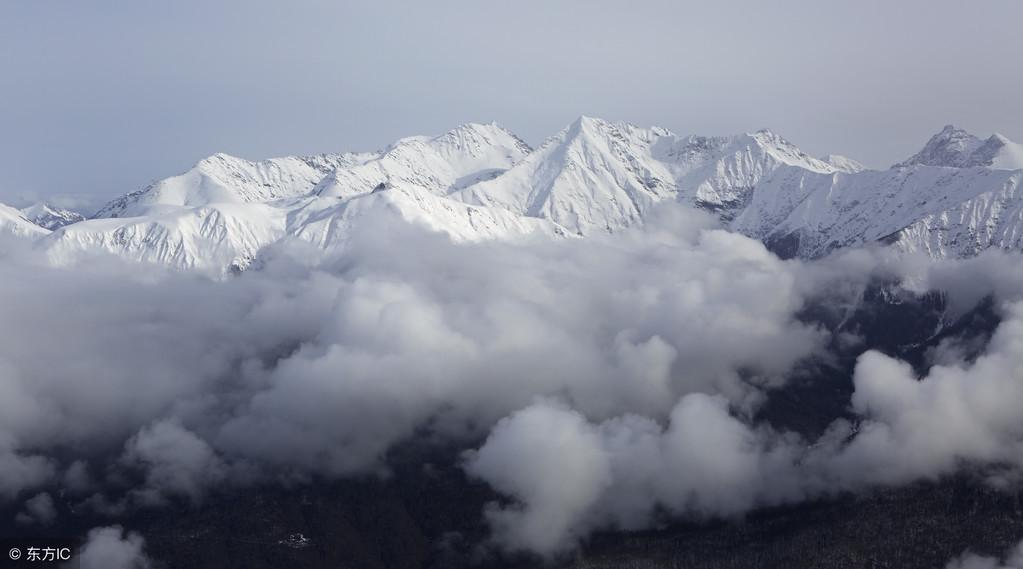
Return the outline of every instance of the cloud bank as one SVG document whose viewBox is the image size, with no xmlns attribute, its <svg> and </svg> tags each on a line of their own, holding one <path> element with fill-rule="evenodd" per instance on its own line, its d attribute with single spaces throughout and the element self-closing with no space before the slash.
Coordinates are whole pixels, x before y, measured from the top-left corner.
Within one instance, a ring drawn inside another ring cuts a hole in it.
<svg viewBox="0 0 1023 569">
<path fill-rule="evenodd" d="M 464 456 L 464 470 L 509 499 L 483 512 L 500 547 L 552 556 L 570 549 L 597 528 L 642 529 L 673 515 L 696 519 L 740 516 L 751 509 L 844 491 L 942 476 L 968 464 L 999 466 L 990 479 L 1006 485 L 1018 471 L 1023 422 L 1013 412 L 1023 400 L 1023 310 L 1018 263 L 999 252 L 958 264 L 889 259 L 882 250 L 848 251 L 812 264 L 780 260 L 755 241 L 717 229 L 708 217 L 669 206 L 647 227 L 609 237 L 555 242 L 454 244 L 445 237 L 383 216 L 363 225 L 340 255 L 322 260 L 296 242 L 268 251 L 261 267 L 223 282 L 100 258 L 71 270 L 46 267 L 29 252 L 7 248 L 0 265 L 0 429 L 0 500 L 20 502 L 25 522 L 52 523 L 43 493 L 61 490 L 83 509 L 113 515 L 175 501 L 199 505 L 212 488 L 278 480 L 290 482 L 386 472 L 389 448 L 413 438 L 477 447 Z M 817 441 L 753 421 L 758 407 L 808 358 L 828 358 L 829 332 L 798 317 L 811 301 L 840 310 L 854 306 L 865 285 L 875 279 L 898 280 L 917 290 L 941 289 L 963 308 L 991 293 L 1005 306 L 1005 319 L 982 357 L 970 362 L 949 349 L 922 379 L 900 361 L 869 350 L 856 363 L 852 408 L 858 422 L 838 421 Z"/>
<path fill-rule="evenodd" d="M 975 299 L 990 293 L 1004 300 L 1003 320 L 983 354 L 973 362 L 953 358 L 918 378 L 910 365 L 871 349 L 860 355 L 855 366 L 851 407 L 859 421 L 836 420 L 817 441 L 753 424 L 725 398 L 695 392 L 681 397 L 665 422 L 629 413 L 596 424 L 564 404 L 542 400 L 499 422 L 485 443 L 468 457 L 466 469 L 514 500 L 509 506 L 492 505 L 486 514 L 501 547 L 554 555 L 576 546 L 580 538 L 597 529 L 636 529 L 650 527 L 669 515 L 694 519 L 733 517 L 756 508 L 879 486 L 891 486 L 953 474 L 965 468 L 979 468 L 996 487 L 1018 484 L 1023 453 L 1023 420 L 1017 411 L 1023 399 L 1023 303 L 1015 300 L 1022 293 L 1001 254 L 963 263 L 941 263 L 920 276 L 931 286 L 941 282 L 958 303 L 965 292 Z M 970 290 L 959 290 L 951 275 L 986 270 Z M 849 259 L 832 259 L 832 266 L 814 269 L 827 272 L 849 264 Z M 563 473 L 587 472 L 567 482 Z M 871 270 L 886 272 L 883 261 Z"/>
<path fill-rule="evenodd" d="M 560 397 L 592 419 L 608 418 L 627 411 L 663 418 L 686 393 L 715 393 L 748 410 L 762 395 L 762 386 L 780 382 L 791 365 L 820 347 L 824 333 L 793 318 L 803 301 L 793 265 L 777 259 L 756 242 L 711 227 L 706 217 L 680 209 L 667 212 L 659 225 L 618 238 L 560 243 L 455 245 L 445 237 L 383 218 L 356 236 L 342 256 L 325 261 L 307 259 L 301 246 L 269 256 L 265 268 L 222 282 L 100 259 L 72 270 L 48 268 L 11 252 L 0 269 L 0 336 L 0 461 L 0 487 L 6 497 L 67 476 L 72 466 L 55 459 L 58 450 L 76 449 L 75 480 L 99 482 L 107 465 L 90 462 L 90 457 L 119 457 L 110 467 L 137 467 L 146 472 L 139 499 L 156 503 L 159 493 L 199 500 L 204 487 L 263 466 L 293 474 L 344 475 L 378 470 L 389 446 L 422 430 L 444 438 L 480 438 L 500 418 L 542 396 Z"/>
</svg>

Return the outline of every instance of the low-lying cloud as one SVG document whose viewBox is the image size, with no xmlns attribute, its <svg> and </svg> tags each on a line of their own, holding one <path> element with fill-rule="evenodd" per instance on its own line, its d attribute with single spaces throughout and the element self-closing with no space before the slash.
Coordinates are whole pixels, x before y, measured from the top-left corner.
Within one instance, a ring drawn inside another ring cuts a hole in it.
<svg viewBox="0 0 1023 569">
<path fill-rule="evenodd" d="M 799 442 L 764 429 L 755 429 L 730 414 L 725 398 L 696 393 L 683 396 L 670 414 L 666 428 L 648 416 L 626 415 L 595 424 L 564 405 L 543 400 L 499 422 L 483 446 L 468 457 L 467 472 L 488 481 L 495 489 L 517 500 L 509 507 L 492 506 L 485 512 L 497 539 L 507 549 L 532 551 L 545 555 L 558 554 L 594 529 L 641 529 L 649 526 L 660 508 L 670 514 L 701 519 L 742 514 L 756 507 L 801 498 L 804 491 L 798 480 L 795 462 L 799 455 Z"/>
<path fill-rule="evenodd" d="M 147 569 L 152 567 L 152 562 L 145 553 L 145 542 L 141 535 L 133 532 L 127 532 L 120 526 L 101 527 L 90 530 L 76 558 L 77 564 L 81 569 Z"/>
<path fill-rule="evenodd" d="M 386 471 L 388 449 L 415 436 L 479 447 L 465 455 L 464 469 L 510 499 L 483 512 L 502 548 L 554 555 L 569 549 L 597 528 L 647 528 L 666 515 L 697 518 L 738 516 L 754 508 L 878 484 L 896 484 L 950 473 L 964 462 L 997 463 L 1018 470 L 1023 423 L 1010 412 L 1023 400 L 1023 308 L 1012 304 L 985 355 L 971 363 L 945 349 L 940 365 L 919 380 L 906 365 L 873 351 L 862 355 L 856 368 L 853 410 L 861 419 L 858 425 L 838 420 L 820 440 L 811 441 L 752 421 L 760 404 L 806 357 L 827 357 L 828 332 L 796 317 L 811 298 L 852 306 L 871 278 L 900 279 L 919 290 L 938 288 L 967 304 L 990 293 L 1009 303 L 1023 292 L 1003 255 L 990 254 L 966 263 L 894 263 L 882 252 L 861 249 L 809 264 L 780 260 L 755 241 L 715 228 L 709 218 L 681 208 L 668 208 L 648 227 L 604 238 L 555 242 L 462 244 L 386 217 L 362 225 L 340 256 L 322 260 L 297 243 L 267 252 L 261 267 L 223 282 L 100 258 L 70 270 L 46 267 L 28 251 L 9 250 L 0 261 L 0 491 L 0 500 L 18 500 L 26 523 L 49 519 L 43 494 L 59 488 L 84 508 L 113 515 L 174 500 L 198 505 L 212 488 L 263 481 L 349 476 Z"/>
<path fill-rule="evenodd" d="M 966 552 L 956 559 L 952 560 L 946 565 L 945 569 L 1023 569 L 1023 541 L 1015 546 L 1001 559 L 996 557 L 980 555 L 975 553 Z"/>
<path fill-rule="evenodd" d="M 693 519 L 733 517 L 753 509 L 878 486 L 893 486 L 953 474 L 966 467 L 979 468 L 996 487 L 1017 484 L 1023 469 L 1023 420 L 1017 410 L 1023 401 L 1023 302 L 1016 301 L 1023 289 L 1010 286 L 1013 271 L 1005 271 L 1006 256 L 993 253 L 965 263 L 942 262 L 917 275 L 931 287 L 936 282 L 953 283 L 942 289 L 953 296 L 953 307 L 967 293 L 974 301 L 990 293 L 1004 301 L 1003 320 L 982 355 L 973 362 L 950 357 L 919 378 L 909 364 L 869 349 L 856 362 L 851 408 L 859 421 L 836 420 L 819 439 L 812 440 L 752 423 L 723 397 L 697 393 L 683 395 L 665 422 L 629 413 L 596 424 L 563 403 L 542 400 L 499 422 L 483 446 L 468 455 L 466 469 L 515 501 L 508 506 L 491 505 L 486 513 L 499 546 L 553 555 L 575 546 L 580 538 L 597 529 L 642 529 L 657 524 L 666 514 Z M 970 272 L 990 267 L 973 290 L 963 289 L 954 268 Z M 820 275 L 851 263 L 849 258 L 828 260 L 824 266 L 812 268 Z M 887 275 L 884 259 L 874 259 L 871 270 Z M 567 482 L 560 473 L 579 471 L 588 473 Z"/>
<path fill-rule="evenodd" d="M 918 378 L 909 365 L 876 352 L 868 352 L 860 357 L 854 376 L 855 392 L 851 401 L 854 411 L 864 418 L 855 437 L 833 458 L 835 470 L 846 484 L 874 483 L 892 485 L 923 478 L 933 478 L 953 472 L 964 463 L 1004 465 L 1017 472 L 1023 465 L 1023 420 L 1018 411 L 1023 398 L 1023 302 L 1008 305 L 1006 317 L 990 341 L 987 351 L 974 362 L 955 362 L 932 367 L 925 377 Z"/>
<path fill-rule="evenodd" d="M 379 470 L 388 447 L 424 428 L 438 437 L 479 438 L 500 418 L 542 396 L 557 396 L 595 420 L 632 412 L 663 418 L 682 394 L 719 393 L 739 407 L 750 408 L 761 395 L 760 386 L 780 382 L 791 366 L 820 347 L 824 333 L 793 318 L 803 301 L 792 263 L 781 262 L 755 241 L 715 229 L 700 215 L 680 209 L 669 213 L 660 226 L 615 238 L 525 244 L 453 244 L 446 237 L 385 219 L 355 235 L 346 253 L 328 261 L 307 262 L 301 247 L 269 257 L 264 268 L 221 282 L 103 259 L 68 270 L 36 264 L 29 254 L 10 254 L 0 268 L 0 346 L 0 458 L 0 489 L 7 496 L 65 477 L 70 466 L 52 458 L 70 449 L 81 456 L 75 479 L 101 480 L 107 465 L 88 463 L 90 456 L 121 455 L 116 466 L 137 466 L 148 472 L 137 496 L 150 503 L 167 494 L 199 500 L 204 487 L 253 464 L 298 474 L 344 475 Z"/>
</svg>

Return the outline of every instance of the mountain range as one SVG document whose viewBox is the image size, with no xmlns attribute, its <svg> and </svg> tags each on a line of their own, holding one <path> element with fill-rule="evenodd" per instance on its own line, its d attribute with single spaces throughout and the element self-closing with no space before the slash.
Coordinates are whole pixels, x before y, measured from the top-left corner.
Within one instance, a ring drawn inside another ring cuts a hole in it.
<svg viewBox="0 0 1023 569">
<path fill-rule="evenodd" d="M 0 206 L 0 232 L 28 240 L 54 263 L 69 264 L 91 254 L 110 253 L 139 261 L 216 271 L 246 268 L 264 247 L 283 239 L 300 239 L 328 252 L 344 246 L 352 229 L 379 211 L 446 233 L 456 240 L 519 239 L 533 234 L 565 239 L 607 233 L 642 224 L 660 202 L 679 202 L 714 213 L 725 227 L 759 240 L 784 257 L 816 258 L 842 248 L 878 241 L 903 251 L 920 251 L 934 258 L 971 256 L 989 247 L 1023 249 L 1023 146 L 997 134 L 982 139 L 949 125 L 932 137 L 919 153 L 885 170 L 872 170 L 845 156 L 813 157 L 769 130 L 726 137 L 680 136 L 660 127 L 645 128 L 583 116 L 535 149 L 497 124 L 465 124 L 437 137 L 406 137 L 380 151 L 288 157 L 251 161 L 223 154 L 209 156 L 187 171 L 113 200 L 88 219 L 41 203 L 21 211 Z"/>
</svg>

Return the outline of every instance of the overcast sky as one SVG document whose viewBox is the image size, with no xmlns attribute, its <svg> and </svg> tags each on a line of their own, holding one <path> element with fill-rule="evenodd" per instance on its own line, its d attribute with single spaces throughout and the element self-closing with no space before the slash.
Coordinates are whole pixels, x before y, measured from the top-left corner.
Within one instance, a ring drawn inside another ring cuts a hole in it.
<svg viewBox="0 0 1023 569">
<path fill-rule="evenodd" d="M 438 133 L 463 122 L 496 120 L 535 145 L 581 114 L 669 128 L 680 134 L 729 134 L 769 127 L 814 154 L 841 153 L 882 168 L 915 152 L 947 122 L 985 136 L 995 131 L 1023 141 L 1023 3 L 1018 0 L 946 1 L 623 1 L 499 2 L 465 1 L 395 2 L 131 0 L 115 1 L 0 0 L 0 201 L 17 202 L 24 195 L 86 194 L 96 199 L 114 196 L 182 170 L 217 150 L 254 159 L 286 154 L 375 149 L 405 135 Z"/>
</svg>

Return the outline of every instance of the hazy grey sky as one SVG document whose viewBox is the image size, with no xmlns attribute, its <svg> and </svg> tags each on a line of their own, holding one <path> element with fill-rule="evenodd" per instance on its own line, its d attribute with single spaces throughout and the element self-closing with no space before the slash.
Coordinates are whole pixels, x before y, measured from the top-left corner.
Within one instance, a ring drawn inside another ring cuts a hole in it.
<svg viewBox="0 0 1023 569">
<path fill-rule="evenodd" d="M 76 194 L 110 197 L 180 171 L 206 155 L 220 151 L 251 158 L 300 153 L 374 149 L 405 135 L 439 133 L 462 122 L 495 120 L 536 144 L 581 114 L 669 128 L 681 134 L 729 134 L 769 127 L 812 153 L 843 153 L 876 167 L 887 166 L 918 150 L 928 137 L 950 121 L 983 136 L 995 131 L 1023 141 L 1023 4 L 1020 0 L 752 1 L 625 1 L 499 2 L 434 0 L 429 2 L 332 2 L 315 0 L 155 1 L 0 0 L 0 201 L 15 202 L 20 194 Z"/>
</svg>

